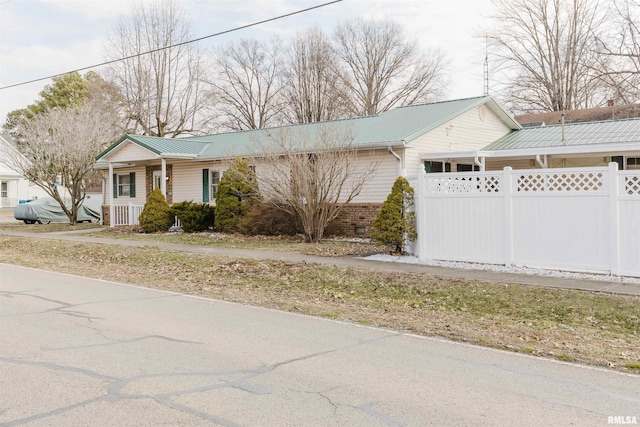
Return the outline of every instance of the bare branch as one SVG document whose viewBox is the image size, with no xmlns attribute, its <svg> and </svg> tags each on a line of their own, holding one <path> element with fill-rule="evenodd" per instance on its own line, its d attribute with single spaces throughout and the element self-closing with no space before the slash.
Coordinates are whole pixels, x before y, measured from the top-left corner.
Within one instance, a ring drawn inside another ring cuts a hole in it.
<svg viewBox="0 0 640 427">
<path fill-rule="evenodd" d="M 417 42 L 404 39 L 400 25 L 391 21 L 366 21 L 359 19 L 338 25 L 335 35 L 337 55 L 344 64 L 340 74 L 350 94 L 350 114 L 355 115 L 371 115 L 386 111 L 398 105 L 405 105 L 437 99 L 443 94 L 445 86 L 444 71 L 447 65 L 444 54 L 439 51 L 419 52 Z"/>
<path fill-rule="evenodd" d="M 202 114 L 207 105 L 200 89 L 204 75 L 205 68 L 202 54 L 195 45 L 187 44 L 165 49 L 162 48 L 191 39 L 188 21 L 175 2 L 167 0 L 150 4 L 136 3 L 133 7 L 131 16 L 121 19 L 109 37 L 109 57 L 136 57 L 115 63 L 110 67 L 114 81 L 122 88 L 127 117 L 132 125 L 131 132 L 147 135 L 176 137 L 182 134 L 191 134 L 205 126 L 209 118 Z M 134 56 L 154 49 L 154 53 Z"/>
<path fill-rule="evenodd" d="M 25 123 L 21 152 L 14 150 L 6 154 L 12 168 L 44 190 L 49 195 L 59 202 L 71 224 L 76 224 L 78 209 L 85 197 L 85 179 L 94 165 L 96 156 L 117 137 L 118 132 L 117 123 L 118 117 L 113 115 L 111 110 L 99 102 L 88 101 L 76 108 L 54 108 L 37 115 Z M 70 204 L 64 200 L 67 193 L 70 200 Z M 60 194 L 63 186 L 66 194 Z"/>
<path fill-rule="evenodd" d="M 268 134 L 267 142 L 255 144 L 254 155 L 259 161 L 258 182 L 265 200 L 295 217 L 303 228 L 306 241 L 313 242 L 322 239 L 327 225 L 340 214 L 342 204 L 351 202 L 360 192 L 367 180 L 376 170 L 378 163 L 357 150 L 352 144 L 353 138 L 350 130 L 327 124 L 319 125 L 312 129 L 305 127 L 294 127 L 280 128 Z"/>
</svg>

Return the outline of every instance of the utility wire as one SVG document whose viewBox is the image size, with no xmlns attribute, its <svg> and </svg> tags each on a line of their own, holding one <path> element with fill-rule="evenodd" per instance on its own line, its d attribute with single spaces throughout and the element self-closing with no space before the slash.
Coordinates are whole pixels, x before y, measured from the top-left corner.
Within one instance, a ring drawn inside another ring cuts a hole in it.
<svg viewBox="0 0 640 427">
<path fill-rule="evenodd" d="M 31 80 L 6 86 L 0 87 L 0 90 L 26 85 L 32 83 L 46 80 L 64 75 L 69 73 L 82 71 L 130 59 L 176 47 L 196 42 L 252 27 L 274 21 L 320 8 L 344 1 L 342 0 L 335 0 L 325 3 L 271 18 L 259 21 L 249 24 L 209 35 L 159 48 L 125 57 L 96 64 L 90 66 L 79 68 L 65 72 L 52 75 Z"/>
</svg>

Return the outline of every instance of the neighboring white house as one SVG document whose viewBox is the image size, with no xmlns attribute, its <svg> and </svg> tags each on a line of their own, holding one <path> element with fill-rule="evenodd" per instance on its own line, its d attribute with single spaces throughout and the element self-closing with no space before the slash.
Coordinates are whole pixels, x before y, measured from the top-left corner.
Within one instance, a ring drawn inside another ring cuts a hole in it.
<svg viewBox="0 0 640 427">
<path fill-rule="evenodd" d="M 378 115 L 311 124 L 174 139 L 143 136 L 126 135 L 98 156 L 96 168 L 107 169 L 104 214 L 105 222 L 114 225 L 129 223 L 131 218 L 137 219 L 137 215 L 131 215 L 131 210 L 139 210 L 155 187 L 161 188 L 169 203 L 189 200 L 213 204 L 217 183 L 233 158 L 248 155 L 252 144 L 258 139 L 264 144 L 270 141 L 269 135 L 289 129 L 312 134 L 322 126 L 331 126 L 341 132 L 350 132 L 353 137 L 353 144 L 361 153 L 361 162 L 377 161 L 378 166 L 374 175 L 366 184 L 358 197 L 343 210 L 343 216 L 339 219 L 346 233 L 368 233 L 369 228 L 382 202 L 386 199 L 396 178 L 404 173 L 415 174 L 422 163 L 421 154 L 427 152 L 478 150 L 521 127 L 491 96 L 479 97 L 396 108 Z M 473 169 L 473 161 L 468 161 L 464 167 Z M 256 172 L 259 181 L 261 172 L 258 166 Z"/>
<path fill-rule="evenodd" d="M 14 155 L 18 153 L 16 148 L 10 135 L 6 134 L 0 134 L 0 207 L 14 207 L 22 201 L 30 200 L 46 196 L 46 192 L 39 187 L 25 179 L 21 174 L 17 172 L 11 167 L 10 154 Z"/>
</svg>

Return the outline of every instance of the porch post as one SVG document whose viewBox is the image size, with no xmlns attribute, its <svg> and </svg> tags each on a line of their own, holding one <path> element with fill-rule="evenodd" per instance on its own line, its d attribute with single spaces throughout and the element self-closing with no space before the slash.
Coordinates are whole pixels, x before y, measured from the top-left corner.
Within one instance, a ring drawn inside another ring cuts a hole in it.
<svg viewBox="0 0 640 427">
<path fill-rule="evenodd" d="M 114 186 L 113 177 L 113 166 L 111 162 L 108 163 L 109 167 L 108 185 L 109 203 L 109 227 L 113 227 L 115 211 L 114 203 L 113 184 Z"/>
<path fill-rule="evenodd" d="M 167 179 L 166 174 L 166 162 L 165 158 L 161 158 L 161 181 L 160 185 L 161 191 L 166 200 L 166 183 Z"/>
</svg>

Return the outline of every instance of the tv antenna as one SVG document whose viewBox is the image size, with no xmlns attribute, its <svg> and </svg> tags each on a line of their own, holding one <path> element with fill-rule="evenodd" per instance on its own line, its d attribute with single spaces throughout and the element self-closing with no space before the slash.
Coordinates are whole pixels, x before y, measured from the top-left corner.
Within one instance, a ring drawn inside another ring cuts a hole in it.
<svg viewBox="0 0 640 427">
<path fill-rule="evenodd" d="M 489 74 L 488 53 L 488 38 L 489 37 L 485 36 L 485 48 L 484 69 L 484 94 L 485 96 L 489 95 Z"/>
</svg>

